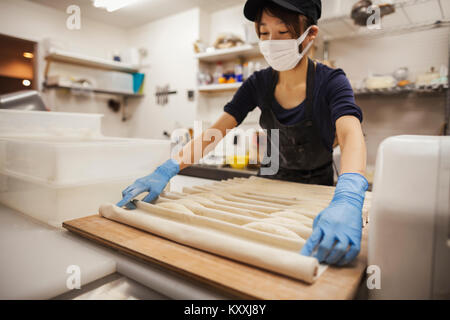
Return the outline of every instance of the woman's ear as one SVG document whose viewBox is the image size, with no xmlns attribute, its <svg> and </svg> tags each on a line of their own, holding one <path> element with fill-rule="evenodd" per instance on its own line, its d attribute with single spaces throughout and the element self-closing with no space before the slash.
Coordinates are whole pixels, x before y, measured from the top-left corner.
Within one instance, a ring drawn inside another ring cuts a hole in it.
<svg viewBox="0 0 450 320">
<path fill-rule="evenodd" d="M 315 40 L 315 39 L 318 35 L 319 31 L 319 27 L 316 25 L 312 25 L 310 30 L 309 31 L 308 37 L 310 41 Z"/>
</svg>

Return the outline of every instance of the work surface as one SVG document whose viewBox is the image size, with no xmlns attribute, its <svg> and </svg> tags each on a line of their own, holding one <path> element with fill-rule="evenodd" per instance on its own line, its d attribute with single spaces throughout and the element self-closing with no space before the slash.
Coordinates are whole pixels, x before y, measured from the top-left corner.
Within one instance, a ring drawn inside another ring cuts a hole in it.
<svg viewBox="0 0 450 320">
<path fill-rule="evenodd" d="M 353 298 L 363 275 L 366 266 L 367 256 L 367 224 L 364 229 L 360 255 L 353 264 L 344 268 L 329 267 L 311 286 L 301 281 L 254 267 L 168 240 L 123 224 L 96 215 L 66 222 L 63 226 L 69 230 L 147 262 L 155 263 L 165 268 L 214 287 L 219 290 L 240 298 L 273 299 L 346 299 Z"/>
<path fill-rule="evenodd" d="M 63 226 L 70 231 L 148 262 L 157 264 L 176 272 L 205 283 L 239 298 L 248 299 L 352 299 L 355 295 L 367 264 L 367 224 L 364 228 L 360 254 L 351 266 L 340 268 L 330 266 L 313 285 L 309 285 L 303 282 L 270 272 L 173 242 L 129 226 L 112 221 L 97 215 L 65 222 Z"/>
</svg>

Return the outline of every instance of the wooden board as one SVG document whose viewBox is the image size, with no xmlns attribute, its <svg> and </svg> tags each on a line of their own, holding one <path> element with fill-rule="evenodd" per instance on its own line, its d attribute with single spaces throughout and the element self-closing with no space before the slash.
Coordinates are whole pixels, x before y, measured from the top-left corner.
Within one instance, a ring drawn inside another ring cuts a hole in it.
<svg viewBox="0 0 450 320">
<path fill-rule="evenodd" d="M 216 288 L 237 298 L 248 299 L 350 299 L 354 298 L 367 264 L 367 224 L 363 231 L 363 236 L 360 254 L 351 266 L 343 267 L 329 267 L 315 283 L 310 285 L 300 281 L 257 268 L 177 243 L 102 217 L 97 215 L 64 222 L 63 227 L 75 233 L 150 263 L 155 263 L 163 267 Z"/>
</svg>

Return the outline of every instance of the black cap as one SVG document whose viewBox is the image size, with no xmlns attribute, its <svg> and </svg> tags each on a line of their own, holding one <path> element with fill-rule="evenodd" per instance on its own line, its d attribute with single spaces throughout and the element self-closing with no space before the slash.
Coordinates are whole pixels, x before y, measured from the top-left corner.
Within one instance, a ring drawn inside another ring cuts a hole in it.
<svg viewBox="0 0 450 320">
<path fill-rule="evenodd" d="M 251 21 L 255 21 L 259 8 L 263 6 L 269 2 L 275 3 L 282 7 L 292 11 L 296 12 L 305 16 L 311 19 L 315 25 L 321 16 L 321 0 L 247 0 L 244 9 L 244 14 L 247 19 Z"/>
</svg>

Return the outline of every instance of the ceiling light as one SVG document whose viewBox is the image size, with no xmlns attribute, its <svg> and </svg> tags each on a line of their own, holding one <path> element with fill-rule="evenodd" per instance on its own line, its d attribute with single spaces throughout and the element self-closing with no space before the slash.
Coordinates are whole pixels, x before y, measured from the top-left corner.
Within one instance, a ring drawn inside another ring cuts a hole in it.
<svg viewBox="0 0 450 320">
<path fill-rule="evenodd" d="M 139 0 L 94 0 L 94 1 L 93 5 L 98 8 L 105 8 L 108 12 L 112 12 L 122 8 L 131 4 Z"/>
<path fill-rule="evenodd" d="M 23 55 L 23 57 L 30 59 L 32 59 L 34 56 L 34 54 L 29 52 L 24 52 Z"/>
<path fill-rule="evenodd" d="M 27 87 L 31 85 L 31 81 L 30 80 L 26 80 L 26 79 L 22 81 L 23 86 Z"/>
</svg>

